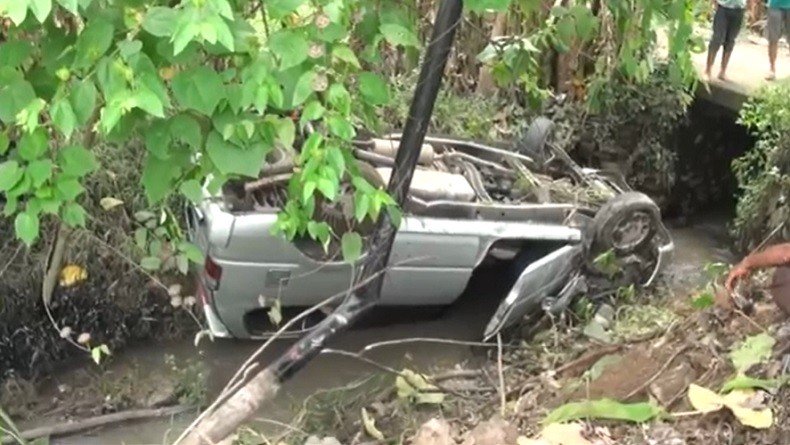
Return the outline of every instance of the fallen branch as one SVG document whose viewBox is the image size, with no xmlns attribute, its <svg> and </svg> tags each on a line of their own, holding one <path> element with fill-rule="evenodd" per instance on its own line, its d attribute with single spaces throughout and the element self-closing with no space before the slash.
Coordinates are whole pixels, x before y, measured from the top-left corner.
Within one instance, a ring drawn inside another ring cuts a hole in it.
<svg viewBox="0 0 790 445">
<path fill-rule="evenodd" d="M 500 413 L 504 418 L 506 411 L 506 390 L 504 378 L 503 363 L 502 357 L 503 353 L 502 344 L 501 333 L 497 333 L 497 366 L 499 383 L 500 405 Z"/>
<path fill-rule="evenodd" d="M 265 177 L 254 181 L 248 182 L 244 184 L 244 188 L 246 192 L 250 192 L 263 189 L 268 188 L 272 186 L 286 183 L 294 175 L 291 173 L 286 173 L 277 175 Z"/>
<path fill-rule="evenodd" d="M 605 356 L 620 351 L 623 347 L 623 345 L 610 345 L 602 347 L 593 351 L 588 352 L 573 360 L 559 367 L 555 371 L 555 375 L 568 376 L 575 376 L 579 374 L 578 371 L 587 369 L 593 365 L 600 359 Z"/>
<path fill-rule="evenodd" d="M 65 225 L 60 224 L 56 233 L 54 242 L 45 267 L 45 274 L 43 279 L 41 296 L 45 306 L 49 305 L 51 301 L 52 295 L 57 285 L 59 272 L 61 271 L 70 231 Z"/>
<path fill-rule="evenodd" d="M 49 426 L 36 428 L 21 432 L 19 435 L 23 440 L 31 440 L 42 437 L 60 436 L 72 434 L 83 431 L 122 422 L 175 415 L 186 412 L 192 408 L 188 406 L 176 406 L 156 409 L 143 409 L 126 411 L 109 414 L 76 421 L 61 423 Z M 0 440 L 0 444 L 13 444 L 15 439 L 10 437 L 6 437 Z"/>
</svg>

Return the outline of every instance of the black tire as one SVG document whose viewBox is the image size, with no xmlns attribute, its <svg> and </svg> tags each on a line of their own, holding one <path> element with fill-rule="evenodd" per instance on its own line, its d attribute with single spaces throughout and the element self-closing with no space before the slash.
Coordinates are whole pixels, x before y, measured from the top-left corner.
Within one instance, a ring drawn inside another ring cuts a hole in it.
<svg viewBox="0 0 790 445">
<path fill-rule="evenodd" d="M 525 133 L 519 141 L 516 148 L 519 153 L 532 157 L 537 163 L 541 164 L 546 160 L 547 156 L 546 144 L 550 135 L 554 131 L 555 123 L 551 120 L 542 116 L 533 120 Z"/>
<path fill-rule="evenodd" d="M 612 250 L 619 256 L 628 255 L 635 253 L 651 242 L 658 229 L 661 219 L 659 207 L 646 195 L 638 192 L 627 192 L 613 198 L 602 207 L 596 214 L 591 225 L 591 229 L 588 233 L 588 253 L 593 256 Z M 623 239 L 623 233 L 624 229 L 635 230 L 629 239 Z M 625 228 L 622 224 L 628 224 Z"/>
</svg>

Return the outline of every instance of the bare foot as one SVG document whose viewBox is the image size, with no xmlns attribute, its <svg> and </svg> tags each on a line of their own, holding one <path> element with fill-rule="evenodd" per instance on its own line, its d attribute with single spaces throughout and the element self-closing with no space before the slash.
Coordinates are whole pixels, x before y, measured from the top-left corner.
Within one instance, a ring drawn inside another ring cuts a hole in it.
<svg viewBox="0 0 790 445">
<path fill-rule="evenodd" d="M 776 75 L 774 71 L 770 71 L 768 75 L 764 78 L 767 79 L 765 80 L 772 81 L 776 79 Z"/>
<path fill-rule="evenodd" d="M 719 76 L 718 74 L 718 79 L 722 81 L 727 81 L 729 80 L 727 76 L 725 71 L 720 71 Z"/>
<path fill-rule="evenodd" d="M 710 71 L 705 71 L 703 75 L 703 80 L 709 83 L 710 83 L 711 79 L 711 75 Z"/>
</svg>

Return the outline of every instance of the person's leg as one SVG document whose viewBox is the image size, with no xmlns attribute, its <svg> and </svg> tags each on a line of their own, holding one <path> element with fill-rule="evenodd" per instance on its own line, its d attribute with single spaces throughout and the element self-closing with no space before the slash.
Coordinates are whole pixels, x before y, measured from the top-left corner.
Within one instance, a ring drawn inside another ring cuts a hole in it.
<svg viewBox="0 0 790 445">
<path fill-rule="evenodd" d="M 777 8 L 769 8 L 767 16 L 767 33 L 768 41 L 769 69 L 769 73 L 766 78 L 769 80 L 775 79 L 776 75 L 776 62 L 778 51 L 778 45 L 783 29 L 784 16 L 783 11 Z"/>
<path fill-rule="evenodd" d="M 721 64 L 721 70 L 718 77 L 722 80 L 726 80 L 726 72 L 728 64 L 736 42 L 736 39 L 741 29 L 744 15 L 744 9 L 728 9 L 727 12 L 728 18 L 725 39 L 723 46 L 723 52 Z"/>
<path fill-rule="evenodd" d="M 724 17 L 724 8 L 717 6 L 713 21 L 713 33 L 709 44 L 707 62 L 705 72 L 705 76 L 709 79 L 711 74 L 711 70 L 714 63 L 717 52 L 722 45 L 726 34 L 726 17 Z"/>
</svg>

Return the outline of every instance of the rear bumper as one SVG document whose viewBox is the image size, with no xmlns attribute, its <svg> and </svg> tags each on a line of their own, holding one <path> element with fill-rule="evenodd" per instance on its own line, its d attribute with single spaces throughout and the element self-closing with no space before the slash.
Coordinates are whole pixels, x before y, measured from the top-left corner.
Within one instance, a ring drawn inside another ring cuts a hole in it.
<svg viewBox="0 0 790 445">
<path fill-rule="evenodd" d="M 207 304 L 204 304 L 203 307 L 204 314 L 207 321 L 209 331 L 213 337 L 222 338 L 232 338 L 233 336 L 219 318 L 211 306 Z"/>
</svg>

